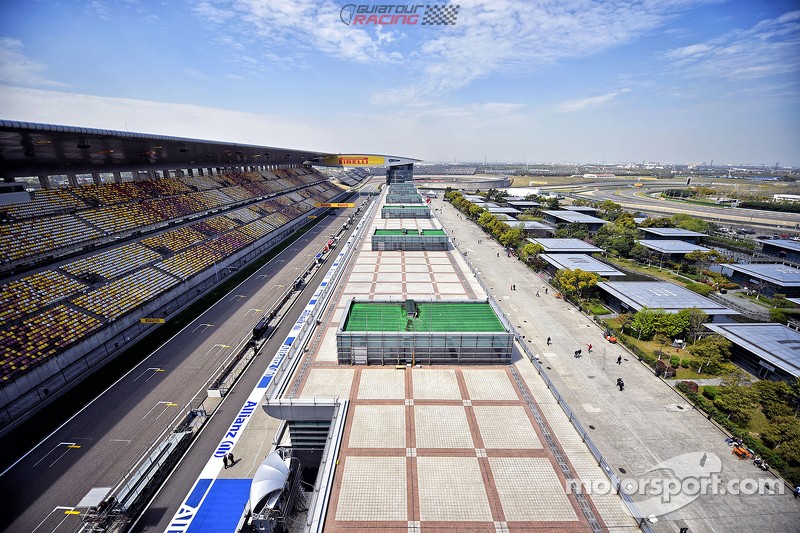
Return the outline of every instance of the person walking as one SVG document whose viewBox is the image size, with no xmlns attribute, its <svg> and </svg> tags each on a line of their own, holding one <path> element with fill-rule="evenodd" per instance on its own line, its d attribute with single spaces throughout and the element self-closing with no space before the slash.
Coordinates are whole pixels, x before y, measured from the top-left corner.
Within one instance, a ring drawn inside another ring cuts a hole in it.
<svg viewBox="0 0 800 533">
<path fill-rule="evenodd" d="M 226 470 L 228 467 L 228 458 L 227 454 L 222 456 L 224 467 Z"/>
<path fill-rule="evenodd" d="M 617 378 L 617 386 L 618 386 L 620 391 L 624 391 L 624 382 L 622 378 Z"/>
<path fill-rule="evenodd" d="M 619 365 L 621 365 L 622 360 L 622 356 L 620 356 L 622 355 L 618 356 L 616 363 Z"/>
<path fill-rule="evenodd" d="M 547 346 L 550 346 L 551 344 L 551 337 L 547 337 Z"/>
<path fill-rule="evenodd" d="M 591 353 L 593 347 L 592 344 L 588 344 L 587 346 L 588 350 L 588 353 Z"/>
<path fill-rule="evenodd" d="M 536 297 L 540 297 L 540 294 L 538 290 L 536 293 Z"/>
<path fill-rule="evenodd" d="M 796 500 L 799 496 L 800 498 L 800 486 L 797 486 L 794 491 L 794 497 Z"/>
<path fill-rule="evenodd" d="M 234 456 L 232 452 L 229 452 L 227 456 L 228 461 L 231 467 L 232 467 L 235 465 L 235 461 Z"/>
<path fill-rule="evenodd" d="M 581 356 L 582 351 L 583 350 L 579 349 L 574 352 L 574 357 L 576 358 L 580 358 Z"/>
<path fill-rule="evenodd" d="M 548 294 L 548 289 L 546 286 L 545 290 L 545 294 Z"/>
</svg>

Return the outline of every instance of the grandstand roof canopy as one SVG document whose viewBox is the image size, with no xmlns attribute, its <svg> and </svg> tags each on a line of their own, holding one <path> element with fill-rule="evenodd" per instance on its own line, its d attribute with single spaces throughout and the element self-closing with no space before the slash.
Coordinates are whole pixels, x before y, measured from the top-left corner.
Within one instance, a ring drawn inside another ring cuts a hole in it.
<svg viewBox="0 0 800 533">
<path fill-rule="evenodd" d="M 328 153 L 157 135 L 5 120 L 0 120 L 0 177 L 7 179 L 15 177 L 63 174 L 141 170 L 149 168 L 153 170 L 248 165 L 288 165 L 301 164 L 309 160 L 334 155 Z"/>
</svg>

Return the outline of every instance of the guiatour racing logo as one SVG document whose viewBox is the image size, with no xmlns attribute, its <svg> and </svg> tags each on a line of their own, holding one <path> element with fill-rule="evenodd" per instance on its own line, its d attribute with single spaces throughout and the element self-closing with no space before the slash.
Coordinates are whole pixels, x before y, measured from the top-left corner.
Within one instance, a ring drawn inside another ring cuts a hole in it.
<svg viewBox="0 0 800 533">
<path fill-rule="evenodd" d="M 343 23 L 349 26 L 402 25 L 455 25 L 460 5 L 441 4 L 433 5 L 379 4 L 347 4 L 340 10 L 340 18 Z"/>
</svg>

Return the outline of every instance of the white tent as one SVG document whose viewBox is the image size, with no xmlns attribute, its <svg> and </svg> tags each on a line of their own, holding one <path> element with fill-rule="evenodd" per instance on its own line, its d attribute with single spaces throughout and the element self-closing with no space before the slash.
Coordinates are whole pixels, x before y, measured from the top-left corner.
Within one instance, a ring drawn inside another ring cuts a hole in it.
<svg viewBox="0 0 800 533">
<path fill-rule="evenodd" d="M 283 488 L 289 475 L 288 459 L 284 460 L 277 450 L 269 454 L 258 468 L 251 483 L 250 496 L 250 504 L 253 514 L 263 514 L 265 508 L 272 509 L 280 497 Z"/>
</svg>

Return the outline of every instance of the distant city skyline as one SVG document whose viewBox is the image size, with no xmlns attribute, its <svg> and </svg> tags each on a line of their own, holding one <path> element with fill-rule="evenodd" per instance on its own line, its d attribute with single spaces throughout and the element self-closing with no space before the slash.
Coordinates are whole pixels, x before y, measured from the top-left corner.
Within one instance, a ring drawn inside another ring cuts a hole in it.
<svg viewBox="0 0 800 533">
<path fill-rule="evenodd" d="M 716 165 L 800 167 L 800 11 L 795 0 L 768 1 L 668 0 L 652 3 L 571 0 L 524 2 L 461 0 L 452 25 L 357 25 L 345 16 L 345 1 L 201 0 L 170 2 L 96 0 L 82 4 L 45 1 L 0 4 L 0 118 L 331 152 L 389 153 L 431 161 L 519 161 L 581 164 L 655 162 L 678 165 L 715 161 Z M 369 4 L 411 5 L 378 1 Z"/>
</svg>

